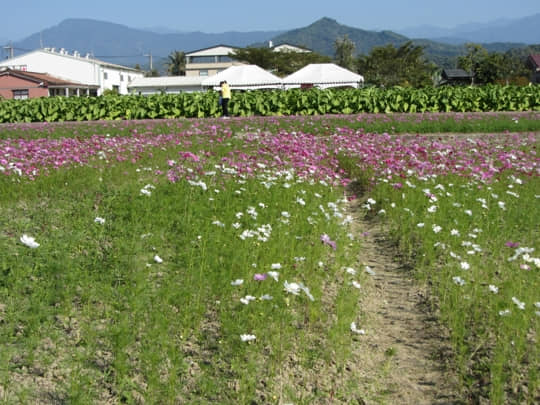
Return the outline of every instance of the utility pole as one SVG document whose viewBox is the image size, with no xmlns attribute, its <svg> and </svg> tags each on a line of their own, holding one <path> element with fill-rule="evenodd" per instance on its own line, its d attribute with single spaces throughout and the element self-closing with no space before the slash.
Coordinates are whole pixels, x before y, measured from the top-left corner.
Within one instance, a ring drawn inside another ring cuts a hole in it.
<svg viewBox="0 0 540 405">
<path fill-rule="evenodd" d="M 152 53 L 151 50 L 149 54 L 143 54 L 143 56 L 147 56 L 149 57 L 149 61 L 150 71 L 154 70 L 153 69 Z"/>
<path fill-rule="evenodd" d="M 4 46 L 3 49 L 9 50 L 9 54 L 8 59 L 13 59 L 14 55 L 13 50 L 14 52 L 14 48 L 10 42 L 10 45 L 8 46 Z"/>
</svg>

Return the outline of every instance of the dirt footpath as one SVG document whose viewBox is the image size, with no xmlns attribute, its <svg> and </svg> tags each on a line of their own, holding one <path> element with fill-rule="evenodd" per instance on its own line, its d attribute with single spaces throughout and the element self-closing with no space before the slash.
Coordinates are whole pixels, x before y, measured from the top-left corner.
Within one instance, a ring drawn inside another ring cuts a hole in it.
<svg viewBox="0 0 540 405">
<path fill-rule="evenodd" d="M 375 272 L 363 286 L 361 309 L 365 316 L 365 322 L 362 326 L 367 333 L 358 340 L 354 354 L 362 368 L 361 378 L 358 392 L 363 394 L 364 404 L 460 404 L 455 379 L 449 371 L 448 360 L 452 357 L 447 335 L 437 322 L 436 316 L 431 312 L 426 293 L 412 278 L 411 270 L 400 264 L 396 249 L 385 235 L 381 225 L 362 218 L 358 210 L 357 203 L 353 202 L 351 208 L 357 218 L 355 233 L 362 239 L 362 247 L 358 259 L 362 269 L 367 266 Z"/>
</svg>

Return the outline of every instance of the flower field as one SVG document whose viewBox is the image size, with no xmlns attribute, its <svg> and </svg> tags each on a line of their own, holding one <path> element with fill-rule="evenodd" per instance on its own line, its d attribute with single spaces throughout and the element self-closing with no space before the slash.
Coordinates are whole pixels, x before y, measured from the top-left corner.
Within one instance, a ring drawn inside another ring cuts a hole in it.
<svg viewBox="0 0 540 405">
<path fill-rule="evenodd" d="M 7 253 L 0 258 L 0 396 L 5 402 L 36 403 L 37 398 L 70 403 L 347 403 L 368 394 L 355 392 L 356 372 L 345 370 L 357 341 L 365 334 L 376 334 L 361 306 L 364 284 L 373 271 L 358 260 L 363 238 L 354 231 L 350 201 L 360 199 L 363 215 L 387 228 L 419 282 L 428 285 L 434 309 L 451 335 L 455 370 L 460 377 L 463 397 L 482 396 L 497 404 L 511 401 L 535 402 L 539 397 L 538 329 L 540 317 L 540 232 L 540 157 L 538 151 L 539 112 L 514 113 L 376 114 L 208 119 L 9 124 L 0 127 L 0 249 Z M 466 132 L 470 135 L 421 135 L 430 132 Z"/>
</svg>

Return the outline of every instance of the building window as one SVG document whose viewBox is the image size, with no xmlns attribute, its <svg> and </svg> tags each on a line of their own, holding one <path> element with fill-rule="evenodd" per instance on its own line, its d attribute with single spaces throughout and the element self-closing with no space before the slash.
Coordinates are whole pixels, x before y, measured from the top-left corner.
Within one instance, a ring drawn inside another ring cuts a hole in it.
<svg viewBox="0 0 540 405">
<path fill-rule="evenodd" d="M 124 81 L 124 75 L 122 74 L 120 74 L 120 80 L 121 82 Z"/>
<path fill-rule="evenodd" d="M 232 62 L 235 60 L 230 57 L 231 56 L 225 55 L 222 55 L 218 56 L 218 62 L 222 63 L 225 62 Z"/>
<path fill-rule="evenodd" d="M 200 70 L 199 72 L 199 76 L 208 76 L 208 70 Z"/>
<path fill-rule="evenodd" d="M 207 63 L 214 63 L 217 61 L 216 60 L 215 56 L 191 56 L 190 59 L 190 63 L 194 64 Z"/>
<path fill-rule="evenodd" d="M 24 99 L 28 99 L 29 97 L 29 93 L 28 89 L 22 89 L 18 90 L 13 90 L 13 99 L 17 99 L 19 100 Z"/>
<path fill-rule="evenodd" d="M 108 73 L 106 72 L 103 73 L 104 80 L 107 80 L 108 78 Z"/>
</svg>

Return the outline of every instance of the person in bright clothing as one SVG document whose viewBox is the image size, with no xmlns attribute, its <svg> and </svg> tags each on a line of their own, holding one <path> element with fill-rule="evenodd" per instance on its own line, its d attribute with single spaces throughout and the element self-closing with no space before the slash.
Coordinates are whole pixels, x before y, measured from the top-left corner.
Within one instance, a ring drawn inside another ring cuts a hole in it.
<svg viewBox="0 0 540 405">
<path fill-rule="evenodd" d="M 220 81 L 221 93 L 221 104 L 223 115 L 223 117 L 229 117 L 228 106 L 231 96 L 231 91 L 227 81 L 222 81 L 221 83 Z"/>
</svg>

